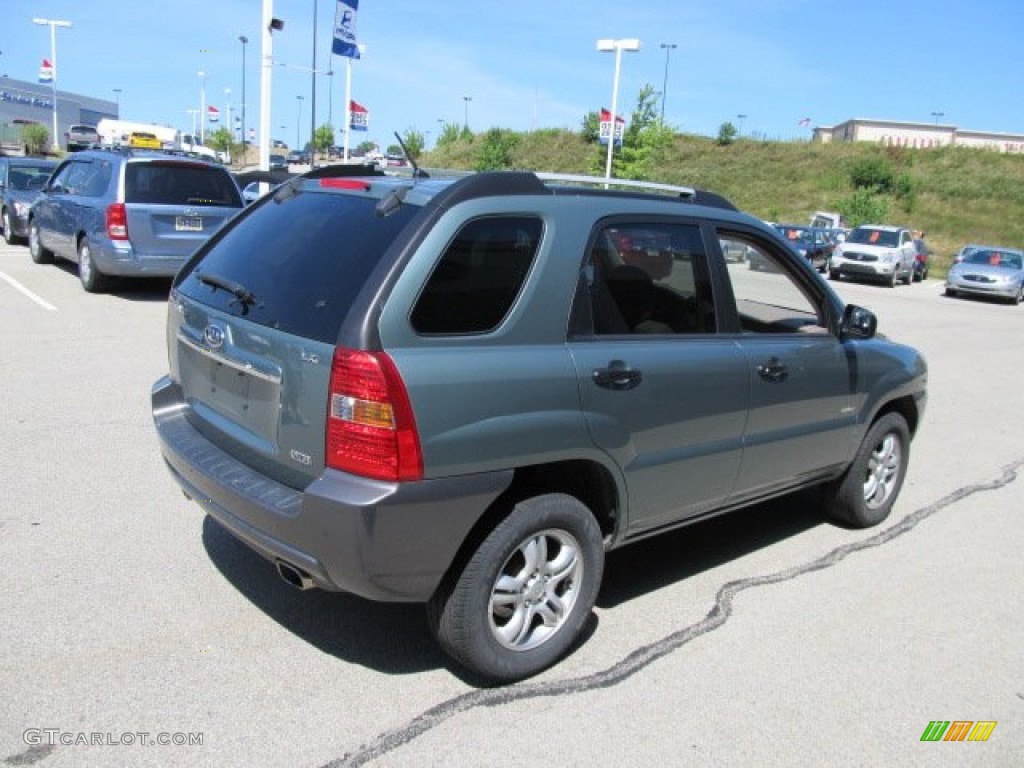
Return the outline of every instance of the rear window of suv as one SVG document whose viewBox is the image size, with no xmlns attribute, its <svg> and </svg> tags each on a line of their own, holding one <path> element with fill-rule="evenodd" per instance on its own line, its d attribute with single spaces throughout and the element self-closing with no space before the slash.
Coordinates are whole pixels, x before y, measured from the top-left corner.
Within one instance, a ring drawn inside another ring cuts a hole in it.
<svg viewBox="0 0 1024 768">
<path fill-rule="evenodd" d="M 374 212 L 378 200 L 339 194 L 306 192 L 278 201 L 273 197 L 236 221 L 197 263 L 195 259 L 183 268 L 176 281 L 179 292 L 204 304 L 237 315 L 245 314 L 247 320 L 292 334 L 334 344 L 344 316 L 386 250 L 421 208 L 407 203 L 383 218 Z M 253 302 L 243 306 L 232 293 L 200 282 L 200 273 L 235 282 L 253 294 Z"/>
<path fill-rule="evenodd" d="M 152 161 L 128 163 L 125 170 L 125 203 L 181 205 L 201 205 L 225 207 L 242 207 L 242 202 L 236 186 L 228 173 L 222 169 L 201 164 L 170 161 Z"/>
</svg>

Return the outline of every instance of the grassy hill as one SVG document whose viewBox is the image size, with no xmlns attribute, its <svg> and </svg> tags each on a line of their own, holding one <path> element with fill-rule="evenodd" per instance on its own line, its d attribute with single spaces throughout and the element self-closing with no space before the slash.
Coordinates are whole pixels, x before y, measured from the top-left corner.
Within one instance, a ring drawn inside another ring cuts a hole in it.
<svg viewBox="0 0 1024 768">
<path fill-rule="evenodd" d="M 865 143 L 838 143 L 782 142 L 742 139 L 724 146 L 707 137 L 677 135 L 648 180 L 701 187 L 728 196 L 739 208 L 767 220 L 806 223 L 814 210 L 835 210 L 856 191 L 852 176 L 856 168 L 880 163 L 907 184 L 912 194 L 882 196 L 888 207 L 887 220 L 878 223 L 896 224 L 924 231 L 935 253 L 935 273 L 945 272 L 955 252 L 969 241 L 1024 248 L 1024 156 L 954 146 L 934 149 L 885 148 Z M 510 134 L 509 167 L 543 171 L 602 175 L 604 151 L 573 132 L 547 130 L 526 134 Z M 437 148 L 420 159 L 421 166 L 473 169 L 485 143 L 484 133 Z"/>
</svg>

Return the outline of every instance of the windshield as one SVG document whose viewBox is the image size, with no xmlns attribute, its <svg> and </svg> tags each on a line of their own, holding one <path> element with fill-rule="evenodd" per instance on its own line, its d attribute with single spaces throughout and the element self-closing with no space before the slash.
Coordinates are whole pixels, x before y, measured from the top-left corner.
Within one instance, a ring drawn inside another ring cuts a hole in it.
<svg viewBox="0 0 1024 768">
<path fill-rule="evenodd" d="M 24 166 L 12 165 L 9 171 L 9 184 L 12 189 L 23 191 L 37 190 L 42 189 L 53 168 L 34 166 Z"/>
<path fill-rule="evenodd" d="M 850 233 L 846 240 L 846 243 L 862 244 L 887 247 L 895 247 L 899 245 L 899 233 L 896 231 L 892 231 L 869 228 L 857 228 Z"/>
<path fill-rule="evenodd" d="M 976 265 L 986 265 L 1002 267 L 1012 269 L 1022 269 L 1022 254 L 1015 252 L 1009 252 L 1005 251 L 984 249 L 971 252 L 964 260 L 964 263 Z"/>
</svg>

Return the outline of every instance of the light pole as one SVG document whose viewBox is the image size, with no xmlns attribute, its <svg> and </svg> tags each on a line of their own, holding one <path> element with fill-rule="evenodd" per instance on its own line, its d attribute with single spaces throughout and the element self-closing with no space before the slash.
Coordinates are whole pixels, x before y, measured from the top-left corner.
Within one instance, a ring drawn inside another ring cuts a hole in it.
<svg viewBox="0 0 1024 768">
<path fill-rule="evenodd" d="M 297 124 L 296 129 L 297 133 L 296 140 L 296 151 L 301 151 L 300 131 L 301 125 L 301 120 L 302 102 L 305 98 L 301 95 L 296 95 L 298 111 L 297 114 Z"/>
<path fill-rule="evenodd" d="M 119 119 L 120 117 L 120 95 L 122 91 L 121 87 L 112 89 L 115 94 L 116 102 L 116 114 Z"/>
<path fill-rule="evenodd" d="M 332 138 L 334 129 L 333 124 L 333 77 L 334 73 L 332 69 L 325 73 L 328 78 L 328 89 L 329 100 L 328 123 L 332 129 Z"/>
<path fill-rule="evenodd" d="M 317 63 L 316 51 L 317 45 L 317 0 L 313 0 L 313 27 L 312 50 L 311 83 L 311 151 L 310 155 L 311 167 L 313 169 L 317 168 L 316 161 L 316 85 Z"/>
<path fill-rule="evenodd" d="M 737 118 L 739 122 L 739 136 L 742 137 L 743 133 L 743 123 L 748 116 L 745 114 L 737 114 Z"/>
<path fill-rule="evenodd" d="M 669 64 L 670 51 L 677 48 L 677 44 L 661 43 L 660 48 L 664 49 L 666 53 L 665 65 L 662 94 L 661 118 L 661 122 L 664 123 L 665 115 L 665 105 L 667 93 L 667 83 Z"/>
<path fill-rule="evenodd" d="M 205 146 L 205 124 L 206 120 L 205 85 L 206 75 L 203 70 L 199 70 L 197 74 L 201 82 L 201 93 L 200 116 L 199 122 L 200 136 L 199 144 Z"/>
<path fill-rule="evenodd" d="M 472 96 L 462 96 L 465 103 L 464 123 L 464 127 L 468 132 L 468 110 L 469 104 L 472 100 Z"/>
<path fill-rule="evenodd" d="M 231 90 L 230 88 L 224 88 L 225 98 L 225 102 L 226 122 L 222 127 L 226 128 L 230 134 L 232 130 L 232 125 L 231 104 L 230 100 Z"/>
<path fill-rule="evenodd" d="M 613 149 L 615 140 L 617 113 L 617 102 L 621 63 L 621 55 L 624 50 L 634 52 L 640 50 L 640 40 L 633 38 L 628 39 L 598 39 L 597 44 L 597 50 L 603 52 L 615 52 L 615 67 L 613 84 L 609 135 L 606 162 L 605 178 L 610 180 L 611 176 Z"/>
<path fill-rule="evenodd" d="M 196 125 L 197 117 L 199 110 L 195 109 L 187 109 L 187 113 L 191 115 L 192 119 L 192 143 L 195 143 Z"/>
<path fill-rule="evenodd" d="M 51 85 L 52 89 L 53 127 L 52 146 L 54 150 L 59 150 L 58 123 L 57 78 L 56 27 L 69 28 L 73 25 L 70 21 L 41 18 L 33 18 L 33 22 L 38 25 L 49 26 L 51 35 L 51 62 L 52 72 Z"/>
<path fill-rule="evenodd" d="M 241 139 L 243 155 L 243 162 L 246 155 L 246 122 L 245 118 L 246 98 L 246 47 L 249 39 L 244 35 L 240 35 L 238 39 L 242 45 L 242 66 L 241 117 Z"/>
<path fill-rule="evenodd" d="M 935 125 L 937 126 L 941 117 L 944 117 L 944 112 L 938 111 L 934 111 L 930 114 L 935 120 Z"/>
</svg>

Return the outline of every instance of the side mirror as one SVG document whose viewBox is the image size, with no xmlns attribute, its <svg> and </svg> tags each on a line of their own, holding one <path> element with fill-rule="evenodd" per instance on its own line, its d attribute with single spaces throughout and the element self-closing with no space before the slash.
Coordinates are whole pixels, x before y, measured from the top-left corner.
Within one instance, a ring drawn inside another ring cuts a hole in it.
<svg viewBox="0 0 1024 768">
<path fill-rule="evenodd" d="M 873 312 L 857 305 L 849 304 L 845 307 L 840 328 L 840 339 L 869 339 L 875 336 L 877 328 L 877 318 Z"/>
</svg>

